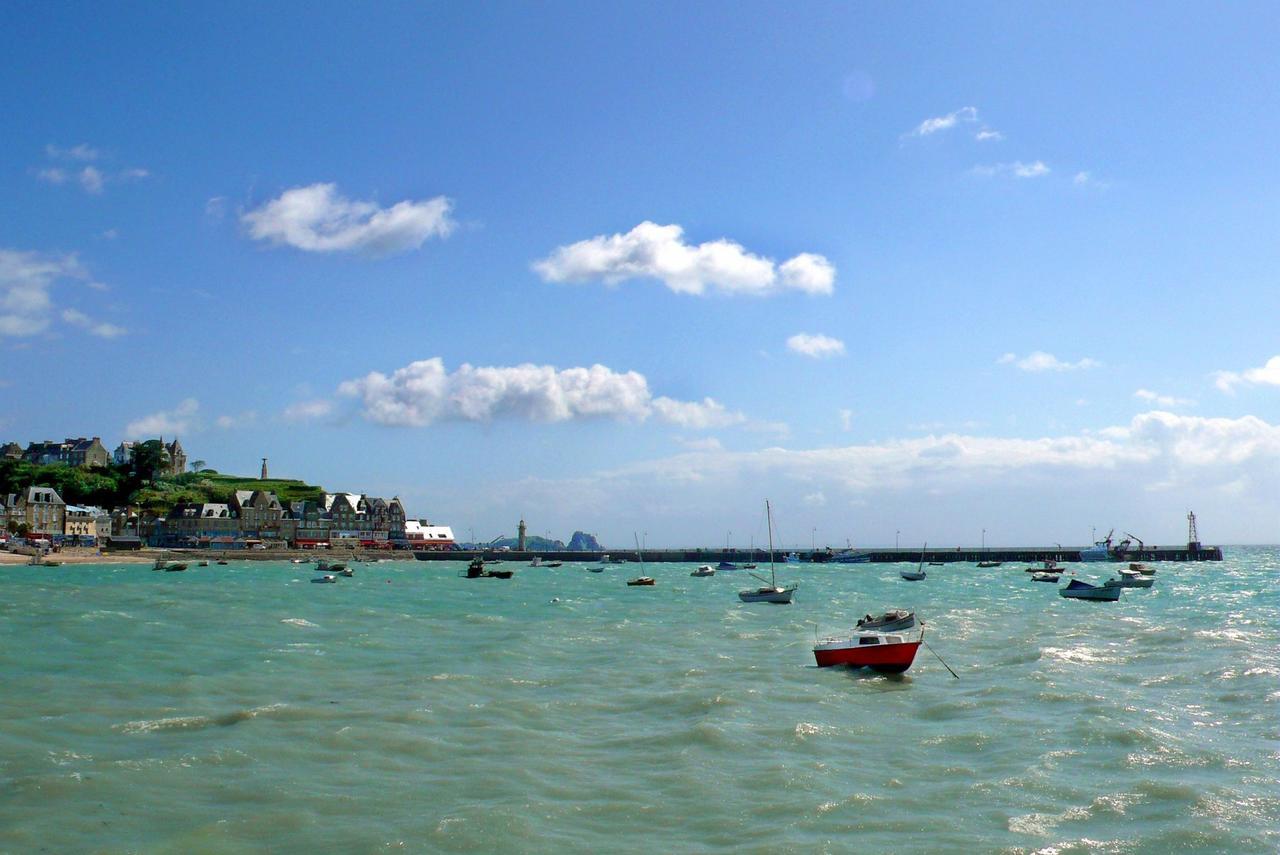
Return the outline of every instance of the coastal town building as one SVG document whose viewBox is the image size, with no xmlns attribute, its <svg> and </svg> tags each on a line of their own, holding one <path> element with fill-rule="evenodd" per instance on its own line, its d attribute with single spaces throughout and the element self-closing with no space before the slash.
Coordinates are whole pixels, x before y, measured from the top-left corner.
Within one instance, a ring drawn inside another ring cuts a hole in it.
<svg viewBox="0 0 1280 855">
<path fill-rule="evenodd" d="M 169 463 L 168 474 L 173 475 L 178 475 L 182 474 L 186 471 L 187 461 L 187 456 L 176 436 L 173 442 L 164 446 L 168 455 Z M 161 440 L 163 446 L 163 437 Z"/>
<path fill-rule="evenodd" d="M 85 438 L 66 438 L 61 442 L 46 440 L 42 442 L 31 442 L 22 454 L 22 459 L 27 462 L 42 465 L 58 463 L 79 467 L 108 466 L 111 461 L 111 455 L 102 444 L 99 437 Z"/>
<path fill-rule="evenodd" d="M 98 507 L 67 504 L 65 511 L 63 534 L 61 539 L 64 544 L 83 546 L 93 546 L 103 543 L 111 534 L 111 516 L 104 510 Z"/>
<path fill-rule="evenodd" d="M 127 440 L 121 442 L 113 452 L 112 456 L 113 462 L 117 465 L 125 465 L 132 462 L 135 443 Z"/>
<path fill-rule="evenodd" d="M 22 459 L 23 453 L 22 447 L 17 442 L 9 442 L 0 447 L 0 459 L 18 460 Z"/>
<path fill-rule="evenodd" d="M 53 487 L 37 487 L 33 486 L 20 493 L 13 493 L 3 497 L 4 524 L 7 529 L 12 521 L 14 527 L 25 526 L 29 537 L 52 540 L 61 539 L 64 533 L 66 504 Z"/>
</svg>

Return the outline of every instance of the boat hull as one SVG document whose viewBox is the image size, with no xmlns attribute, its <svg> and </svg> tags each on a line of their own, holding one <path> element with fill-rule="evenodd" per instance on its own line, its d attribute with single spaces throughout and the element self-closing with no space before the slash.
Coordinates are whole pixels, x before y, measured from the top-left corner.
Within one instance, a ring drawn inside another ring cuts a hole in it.
<svg viewBox="0 0 1280 855">
<path fill-rule="evenodd" d="M 844 641 L 820 644 L 814 647 L 815 660 L 819 667 L 842 665 L 854 667 L 864 667 L 885 673 L 901 673 L 910 669 L 922 640 L 861 646 L 856 637 Z"/>
<path fill-rule="evenodd" d="M 747 603 L 755 603 L 759 602 L 777 604 L 790 604 L 796 588 L 776 588 L 774 589 L 762 589 L 755 591 L 740 591 L 738 595 L 741 601 Z"/>
<path fill-rule="evenodd" d="M 864 631 L 874 630 L 880 632 L 897 632 L 912 629 L 918 624 L 914 612 L 909 612 L 905 614 L 897 613 L 889 613 L 870 620 L 864 619 L 858 622 L 858 629 Z"/>
<path fill-rule="evenodd" d="M 1065 598 L 1096 601 L 1113 602 L 1120 599 L 1123 588 L 1117 586 L 1102 586 L 1083 589 L 1059 588 L 1059 595 Z"/>
</svg>

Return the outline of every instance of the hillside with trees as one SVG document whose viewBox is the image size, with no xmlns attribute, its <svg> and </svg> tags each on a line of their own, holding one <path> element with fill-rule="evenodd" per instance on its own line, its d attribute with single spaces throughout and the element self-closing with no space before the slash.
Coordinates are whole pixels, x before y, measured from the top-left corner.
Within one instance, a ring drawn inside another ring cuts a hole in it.
<svg viewBox="0 0 1280 855">
<path fill-rule="evenodd" d="M 162 514 L 178 503 L 228 502 L 237 490 L 263 489 L 275 492 L 282 503 L 303 500 L 320 501 L 324 491 L 321 487 L 290 479 L 261 479 L 222 474 L 207 468 L 177 475 L 166 474 L 169 467 L 168 453 L 157 439 L 135 445 L 133 460 L 127 464 L 88 468 L 75 467 L 60 463 L 41 465 L 13 459 L 0 460 L 0 494 L 20 493 L 32 486 L 52 486 L 66 502 L 108 508 L 131 506 Z"/>
</svg>

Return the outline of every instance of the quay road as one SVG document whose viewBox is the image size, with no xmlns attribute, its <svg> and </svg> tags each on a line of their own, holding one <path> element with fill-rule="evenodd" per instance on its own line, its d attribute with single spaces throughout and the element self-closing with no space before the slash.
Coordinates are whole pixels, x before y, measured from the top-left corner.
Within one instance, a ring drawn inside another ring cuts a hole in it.
<svg viewBox="0 0 1280 855">
<path fill-rule="evenodd" d="M 927 549 L 922 560 L 945 563 L 975 563 L 981 561 L 998 561 L 1010 563 L 1036 563 L 1048 560 L 1063 562 L 1079 562 L 1081 547 L 1044 547 Z M 545 561 L 599 563 L 605 554 L 631 562 L 637 561 L 636 549 L 600 552 L 464 550 L 456 551 L 431 550 L 413 552 L 416 559 L 428 561 L 469 560 L 477 556 L 490 560 L 528 563 L 536 556 Z M 770 559 L 767 550 L 703 548 L 699 549 L 648 549 L 643 552 L 643 561 L 655 563 L 716 563 L 720 561 L 766 565 Z M 1121 555 L 1112 556 L 1114 561 L 1157 562 L 1223 561 L 1222 547 L 1181 545 L 1173 547 L 1145 546 L 1141 549 L 1129 548 Z M 920 562 L 921 549 L 896 549 L 854 549 L 850 552 L 865 557 L 865 563 Z M 824 550 L 792 550 L 803 562 L 826 563 L 839 552 Z M 782 563 L 787 552 L 779 550 L 774 553 L 776 563 Z"/>
</svg>

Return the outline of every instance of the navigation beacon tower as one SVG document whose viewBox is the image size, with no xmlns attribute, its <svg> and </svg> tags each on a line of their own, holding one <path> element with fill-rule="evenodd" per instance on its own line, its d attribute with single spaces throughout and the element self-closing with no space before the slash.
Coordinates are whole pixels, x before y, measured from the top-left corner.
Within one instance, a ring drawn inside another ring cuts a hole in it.
<svg viewBox="0 0 1280 855">
<path fill-rule="evenodd" d="M 526 536 L 526 524 L 522 517 L 518 525 L 518 535 L 517 550 L 522 552 L 526 550 L 526 545 L 527 541 Z"/>
<path fill-rule="evenodd" d="M 262 460 L 261 471 L 260 476 L 260 480 L 268 480 L 268 471 L 267 460 L 268 460 L 265 456 Z"/>
</svg>

